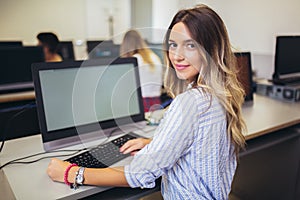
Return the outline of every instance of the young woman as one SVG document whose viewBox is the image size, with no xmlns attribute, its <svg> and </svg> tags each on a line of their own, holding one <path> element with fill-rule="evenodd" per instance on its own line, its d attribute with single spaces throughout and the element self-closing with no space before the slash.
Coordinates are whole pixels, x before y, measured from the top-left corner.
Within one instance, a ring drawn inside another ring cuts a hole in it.
<svg viewBox="0 0 300 200">
<path fill-rule="evenodd" d="M 210 8 L 203 4 L 193 8 L 179 11 L 173 19 L 166 35 L 165 45 L 168 46 L 167 63 L 167 70 L 165 80 L 165 85 L 174 98 L 163 119 L 157 129 L 152 140 L 146 140 L 138 139 L 129 141 L 121 147 L 120 151 L 126 153 L 142 148 L 134 157 L 132 162 L 126 167 L 98 169 L 84 169 L 84 184 L 152 188 L 155 183 L 155 179 L 162 176 L 162 184 L 161 191 L 164 199 L 227 199 L 237 164 L 237 152 L 243 146 L 245 141 L 242 133 L 246 128 L 241 113 L 241 107 L 244 97 L 244 93 L 236 76 L 235 59 L 231 50 L 227 32 L 224 24 L 220 17 Z M 55 181 L 64 181 L 65 170 L 71 164 L 53 158 L 48 167 L 48 175 Z M 72 167 L 67 178 L 68 182 L 73 182 L 79 167 Z"/>
<path fill-rule="evenodd" d="M 141 84 L 141 88 L 143 99 L 144 108 L 145 112 L 150 111 L 161 104 L 160 98 L 162 85 L 162 64 L 159 57 L 150 49 L 138 31 L 134 30 L 129 30 L 124 35 L 122 43 L 120 47 L 120 53 L 121 57 L 136 57 L 138 62 L 140 79 Z M 154 107 L 151 109 L 152 105 Z"/>
</svg>

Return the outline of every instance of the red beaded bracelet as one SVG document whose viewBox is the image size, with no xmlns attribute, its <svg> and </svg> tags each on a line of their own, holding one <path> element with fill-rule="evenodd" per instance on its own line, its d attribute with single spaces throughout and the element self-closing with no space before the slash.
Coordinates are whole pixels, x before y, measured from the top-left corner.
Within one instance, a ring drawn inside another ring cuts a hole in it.
<svg viewBox="0 0 300 200">
<path fill-rule="evenodd" d="M 64 183 L 69 186 L 72 184 L 69 182 L 68 181 L 68 175 L 71 168 L 75 166 L 79 166 L 77 164 L 73 163 L 74 164 L 70 164 L 66 169 L 64 175 Z"/>
</svg>

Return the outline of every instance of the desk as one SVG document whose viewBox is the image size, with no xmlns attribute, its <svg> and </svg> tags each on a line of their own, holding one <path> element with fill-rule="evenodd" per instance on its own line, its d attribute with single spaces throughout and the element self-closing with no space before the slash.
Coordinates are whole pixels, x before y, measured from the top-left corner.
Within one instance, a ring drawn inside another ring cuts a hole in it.
<svg viewBox="0 0 300 200">
<path fill-rule="evenodd" d="M 21 92 L 8 94 L 4 94 L 0 95 L 0 103 L 4 103 L 20 101 L 33 100 L 35 99 L 35 92 L 33 91 L 29 91 L 25 92 Z"/>
<path fill-rule="evenodd" d="M 18 199 L 76 199 L 106 190 L 108 188 L 85 186 L 80 188 L 76 191 L 71 190 L 62 183 L 56 183 L 51 181 L 46 174 L 46 169 L 50 159 L 45 159 L 33 164 L 27 165 L 11 165 L 4 168 L 0 171 L 0 177 L 1 185 L 6 185 L 5 190 L 1 187 L 0 189 L 0 193 L 4 193 L 6 196 Z M 271 133 L 278 130 L 300 123 L 300 103 L 296 103 L 284 102 L 257 95 L 254 95 L 254 105 L 243 107 L 243 114 L 247 123 L 249 132 L 245 134 L 247 140 Z M 43 152 L 41 137 L 40 135 L 37 135 L 13 140 L 6 143 L 0 157 L 0 163 L 3 164 L 13 159 L 33 154 L 39 152 Z"/>
</svg>

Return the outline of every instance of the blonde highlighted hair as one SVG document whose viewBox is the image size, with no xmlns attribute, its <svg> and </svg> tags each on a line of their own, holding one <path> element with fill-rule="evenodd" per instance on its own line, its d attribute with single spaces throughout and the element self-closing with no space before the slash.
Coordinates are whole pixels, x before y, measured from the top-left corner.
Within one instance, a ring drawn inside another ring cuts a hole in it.
<svg viewBox="0 0 300 200">
<path fill-rule="evenodd" d="M 227 131 L 231 138 L 231 140 L 235 146 L 235 152 L 238 153 L 239 149 L 244 147 L 245 143 L 245 139 L 243 133 L 247 128 L 242 116 L 241 106 L 244 101 L 244 91 L 240 82 L 238 81 L 237 76 L 236 59 L 232 51 L 227 31 L 225 25 L 220 17 L 212 9 L 205 5 L 199 5 L 193 8 L 181 10 L 175 15 L 168 29 L 164 43 L 165 49 L 168 49 L 168 43 L 171 31 L 174 25 L 181 22 L 189 29 L 192 39 L 194 39 L 199 46 L 199 50 L 202 61 L 199 74 L 193 81 L 193 87 L 201 87 L 207 93 L 217 97 L 225 109 L 226 110 L 227 126 Z M 171 96 L 174 97 L 185 90 L 187 86 L 186 81 L 177 79 L 175 70 L 171 63 L 167 52 L 165 57 L 167 67 L 165 75 L 164 86 Z"/>
<path fill-rule="evenodd" d="M 152 57 L 151 59 L 151 55 L 155 55 L 153 51 L 149 48 L 145 41 L 142 37 L 138 31 L 134 30 L 129 30 L 124 35 L 122 43 L 120 47 L 120 56 L 123 57 L 131 57 L 135 54 L 140 54 L 143 59 L 145 63 L 149 64 L 150 66 L 151 71 L 153 71 L 155 67 L 155 62 L 154 64 Z"/>
</svg>

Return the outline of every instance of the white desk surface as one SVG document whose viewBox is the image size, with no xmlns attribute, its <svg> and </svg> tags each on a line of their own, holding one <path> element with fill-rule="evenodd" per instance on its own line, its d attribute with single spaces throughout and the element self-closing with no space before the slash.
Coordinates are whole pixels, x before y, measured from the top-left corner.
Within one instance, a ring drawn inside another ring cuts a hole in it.
<svg viewBox="0 0 300 200">
<path fill-rule="evenodd" d="M 76 199 L 106 190 L 108 188 L 100 187 L 84 186 L 75 191 L 66 186 L 65 184 L 53 182 L 47 177 L 46 170 L 50 159 L 45 159 L 32 164 L 17 164 L 4 167 L 0 172 L 0 181 L 1 185 L 0 190 L 0 197 L 6 199 Z M 245 136 L 249 139 L 278 130 L 293 125 L 300 123 L 300 102 L 298 103 L 285 102 L 268 98 L 263 96 L 255 95 L 253 105 L 244 107 L 243 112 L 249 131 Z M 0 155 L 0 161 L 1 165 L 11 160 L 40 152 L 44 152 L 40 135 L 33 136 L 11 140 L 6 142 L 3 151 Z M 58 155 L 60 153 L 55 153 L 54 155 Z M 66 157 L 62 157 L 64 160 Z M 60 154 L 65 154 L 64 152 Z"/>
<path fill-rule="evenodd" d="M 294 125 L 299 124 L 300 122 L 300 102 L 290 102 L 274 99 L 264 96 L 255 94 L 254 97 L 253 105 L 243 107 L 243 115 L 247 125 L 249 131 L 245 134 L 246 140 L 250 139 L 269 133 Z"/>
</svg>

